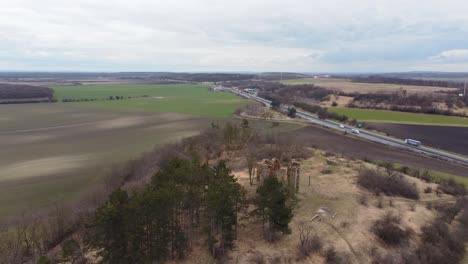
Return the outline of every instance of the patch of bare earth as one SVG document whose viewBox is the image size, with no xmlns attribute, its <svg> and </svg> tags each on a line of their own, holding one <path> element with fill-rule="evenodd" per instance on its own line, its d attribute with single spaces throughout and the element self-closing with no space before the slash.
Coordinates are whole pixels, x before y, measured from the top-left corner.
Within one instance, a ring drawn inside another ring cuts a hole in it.
<svg viewBox="0 0 468 264">
<path fill-rule="evenodd" d="M 373 93 L 382 92 L 386 93 L 395 92 L 403 89 L 410 93 L 432 93 L 442 91 L 456 91 L 456 88 L 438 87 L 421 86 L 403 85 L 392 84 L 378 83 L 355 83 L 348 80 L 326 80 L 320 79 L 315 82 L 316 85 L 325 88 L 351 93 Z"/>
<path fill-rule="evenodd" d="M 12 180 L 16 180 L 28 178 L 44 176 L 61 173 L 82 167 L 84 164 L 92 158 L 90 155 L 69 155 L 65 156 L 49 157 L 25 161 L 19 162 L 0 168 L 0 181 Z"/>
</svg>

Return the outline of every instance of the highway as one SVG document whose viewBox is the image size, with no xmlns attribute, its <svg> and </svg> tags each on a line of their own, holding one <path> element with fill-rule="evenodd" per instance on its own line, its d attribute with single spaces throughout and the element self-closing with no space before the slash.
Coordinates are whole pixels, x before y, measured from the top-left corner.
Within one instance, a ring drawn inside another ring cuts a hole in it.
<svg viewBox="0 0 468 264">
<path fill-rule="evenodd" d="M 296 116 L 304 119 L 316 124 L 335 130 L 343 132 L 346 131 L 356 137 L 395 148 L 416 153 L 434 158 L 468 167 L 468 158 L 462 156 L 431 148 L 422 145 L 417 147 L 406 144 L 404 140 L 386 136 L 360 128 L 358 133 L 351 132 L 357 128 L 332 121 L 320 119 L 318 117 L 307 112 L 297 111 Z M 254 100 L 263 104 L 266 106 L 271 107 L 271 101 L 265 99 L 254 95 L 231 88 L 218 86 L 217 89 L 233 93 L 246 98 Z M 287 106 L 281 106 L 281 110 L 287 111 Z M 341 125 L 345 128 L 339 126 Z"/>
</svg>

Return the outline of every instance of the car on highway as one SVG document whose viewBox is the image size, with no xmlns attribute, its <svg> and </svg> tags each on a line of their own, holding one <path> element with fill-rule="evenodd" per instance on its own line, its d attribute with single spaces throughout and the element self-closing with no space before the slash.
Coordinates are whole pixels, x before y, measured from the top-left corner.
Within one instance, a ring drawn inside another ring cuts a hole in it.
<svg viewBox="0 0 468 264">
<path fill-rule="evenodd" d="M 341 124 L 338 126 L 343 129 L 345 129 L 345 126 Z"/>
<path fill-rule="evenodd" d="M 360 134 L 360 131 L 357 129 L 351 129 L 351 132 L 355 134 Z"/>
</svg>

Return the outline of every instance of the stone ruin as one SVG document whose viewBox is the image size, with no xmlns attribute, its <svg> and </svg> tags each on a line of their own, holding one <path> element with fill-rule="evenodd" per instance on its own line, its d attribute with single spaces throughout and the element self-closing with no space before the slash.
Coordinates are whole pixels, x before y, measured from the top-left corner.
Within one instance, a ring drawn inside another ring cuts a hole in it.
<svg viewBox="0 0 468 264">
<path fill-rule="evenodd" d="M 282 181 L 286 183 L 297 191 L 299 190 L 300 176 L 300 162 L 296 160 L 292 160 L 285 166 L 281 166 L 281 163 L 278 159 L 274 158 L 272 159 L 264 159 L 258 162 L 257 162 L 255 170 L 256 170 L 256 177 L 258 182 L 262 182 L 267 177 L 275 177 Z"/>
</svg>

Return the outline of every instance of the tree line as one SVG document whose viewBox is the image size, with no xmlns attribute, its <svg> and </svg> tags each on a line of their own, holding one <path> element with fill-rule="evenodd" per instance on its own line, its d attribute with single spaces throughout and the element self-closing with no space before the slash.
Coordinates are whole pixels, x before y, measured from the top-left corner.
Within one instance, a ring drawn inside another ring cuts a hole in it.
<svg viewBox="0 0 468 264">
<path fill-rule="evenodd" d="M 38 86 L 21 85 L 5 84 L 0 84 L 0 100 L 5 101 L 9 101 L 14 102 L 15 99 L 21 100 L 30 99 L 31 102 L 35 101 L 31 99 L 36 99 L 40 98 L 45 100 L 52 101 L 54 97 L 54 92 L 51 88 Z"/>
<path fill-rule="evenodd" d="M 459 88 L 463 88 L 464 84 L 463 82 L 459 82 L 439 80 L 434 80 L 414 79 L 404 78 L 388 77 L 376 75 L 365 77 L 355 77 L 351 78 L 351 82 L 362 83 L 382 83 L 395 84 L 404 85 L 423 86 L 436 87 Z"/>
<path fill-rule="evenodd" d="M 247 205 L 244 188 L 240 185 L 231 173 L 225 162 L 221 161 L 214 166 L 203 165 L 196 159 L 187 160 L 181 159 L 173 159 L 152 177 L 151 183 L 141 192 L 131 195 L 120 189 L 112 193 L 106 203 L 97 209 L 93 221 L 88 225 L 87 245 L 96 249 L 100 249 L 99 253 L 105 263 L 149 263 L 184 258 L 188 253 L 193 242 L 201 237 L 205 239 L 207 247 L 213 257 L 222 258 L 233 246 L 236 239 L 240 215 Z M 257 209 L 251 214 L 259 217 L 262 221 L 265 236 L 268 240 L 275 234 L 281 233 L 286 234 L 290 233 L 289 223 L 292 217 L 292 208 L 288 201 L 290 194 L 286 185 L 274 177 L 268 177 L 259 188 L 254 203 Z"/>
<path fill-rule="evenodd" d="M 93 101 L 118 100 L 131 99 L 138 98 L 142 98 L 151 97 L 148 95 L 143 95 L 141 96 L 111 96 L 100 98 L 64 98 L 60 101 L 65 102 L 78 102 L 89 101 Z"/>
</svg>

